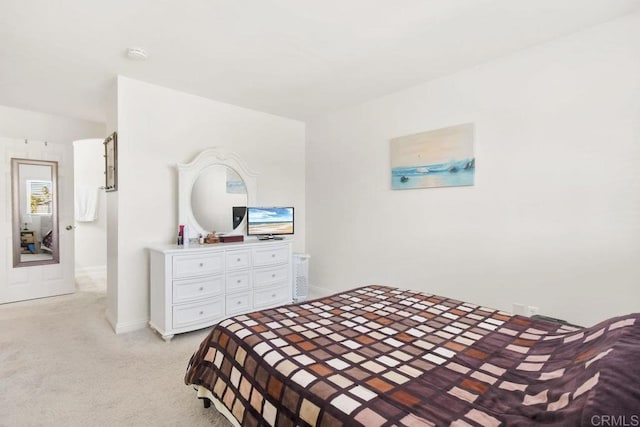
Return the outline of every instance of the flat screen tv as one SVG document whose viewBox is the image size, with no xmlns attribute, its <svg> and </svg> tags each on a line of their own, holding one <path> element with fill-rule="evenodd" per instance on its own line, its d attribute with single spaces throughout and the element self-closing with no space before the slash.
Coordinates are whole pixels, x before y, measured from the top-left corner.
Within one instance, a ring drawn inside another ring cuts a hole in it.
<svg viewBox="0 0 640 427">
<path fill-rule="evenodd" d="M 294 234 L 294 207 L 247 207 L 247 235 L 252 236 L 258 236 L 259 239 L 282 239 L 281 235 L 289 235 Z"/>
</svg>

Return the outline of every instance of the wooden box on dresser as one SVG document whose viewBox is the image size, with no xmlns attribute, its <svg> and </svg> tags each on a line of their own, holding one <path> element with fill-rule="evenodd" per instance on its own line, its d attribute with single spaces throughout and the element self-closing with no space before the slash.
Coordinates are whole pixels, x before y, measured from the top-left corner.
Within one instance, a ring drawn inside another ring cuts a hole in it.
<svg viewBox="0 0 640 427">
<path fill-rule="evenodd" d="M 254 241 L 239 243 L 226 243 L 199 246 L 195 245 L 185 248 L 175 245 L 150 246 L 150 324 L 167 342 L 176 334 L 208 327 L 227 317 L 292 302 L 292 240 L 277 240 L 273 241 Z"/>
</svg>

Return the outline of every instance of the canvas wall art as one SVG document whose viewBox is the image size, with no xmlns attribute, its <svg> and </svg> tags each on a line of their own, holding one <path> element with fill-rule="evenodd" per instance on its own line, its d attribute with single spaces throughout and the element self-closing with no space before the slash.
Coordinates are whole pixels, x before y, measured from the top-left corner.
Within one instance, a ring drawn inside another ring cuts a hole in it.
<svg viewBox="0 0 640 427">
<path fill-rule="evenodd" d="M 392 139 L 390 143 L 390 150 L 392 181 L 392 189 L 404 189 L 474 185 L 475 167 L 475 160 L 473 147 L 474 133 L 474 123 L 467 123 Z"/>
<path fill-rule="evenodd" d="M 247 194 L 246 188 L 242 179 L 238 173 L 234 170 L 230 168 L 227 168 L 226 179 L 226 192 L 230 194 Z"/>
</svg>

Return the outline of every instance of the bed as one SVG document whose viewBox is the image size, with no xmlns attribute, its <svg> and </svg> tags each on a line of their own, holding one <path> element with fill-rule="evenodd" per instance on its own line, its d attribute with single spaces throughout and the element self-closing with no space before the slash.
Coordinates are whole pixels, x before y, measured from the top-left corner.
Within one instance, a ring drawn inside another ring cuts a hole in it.
<svg viewBox="0 0 640 427">
<path fill-rule="evenodd" d="M 640 314 L 628 315 L 611 319 L 589 328 L 580 328 L 514 315 L 464 302 L 414 291 L 382 286 L 367 286 L 319 299 L 232 317 L 215 326 L 190 359 L 184 383 L 194 386 L 207 407 L 211 400 L 235 425 L 307 426 L 420 426 L 443 425 L 465 426 L 532 425 L 602 425 L 602 416 L 639 423 L 640 409 Z"/>
</svg>

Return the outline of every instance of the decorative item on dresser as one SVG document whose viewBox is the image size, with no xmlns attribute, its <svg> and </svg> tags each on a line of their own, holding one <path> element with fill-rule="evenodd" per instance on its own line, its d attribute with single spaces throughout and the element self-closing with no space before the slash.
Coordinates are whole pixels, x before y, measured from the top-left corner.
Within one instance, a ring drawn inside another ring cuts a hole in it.
<svg viewBox="0 0 640 427">
<path fill-rule="evenodd" d="M 260 242 L 256 241 L 184 248 L 173 245 L 163 245 L 150 248 L 150 326 L 168 342 L 175 334 L 192 331 L 210 326 L 229 316 L 292 302 L 292 239 L 273 242 Z"/>
</svg>

